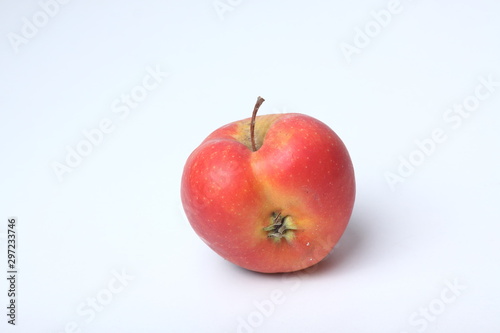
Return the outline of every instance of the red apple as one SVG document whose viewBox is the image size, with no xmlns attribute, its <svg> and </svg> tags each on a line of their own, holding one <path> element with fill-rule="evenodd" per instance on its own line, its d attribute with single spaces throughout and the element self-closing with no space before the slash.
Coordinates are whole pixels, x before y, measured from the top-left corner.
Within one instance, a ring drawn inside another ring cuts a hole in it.
<svg viewBox="0 0 500 333">
<path fill-rule="evenodd" d="M 348 151 L 341 140 L 328 126 L 316 119 L 303 114 L 293 113 L 256 116 L 258 108 L 264 100 L 259 96 L 252 118 L 234 122 L 219 128 L 207 137 L 190 155 L 185 165 L 181 185 L 181 196 L 184 209 L 192 227 L 205 243 L 225 259 L 249 270 L 268 273 L 297 271 L 316 264 L 328 255 L 343 234 L 351 215 L 355 197 L 355 183 L 353 167 Z"/>
</svg>

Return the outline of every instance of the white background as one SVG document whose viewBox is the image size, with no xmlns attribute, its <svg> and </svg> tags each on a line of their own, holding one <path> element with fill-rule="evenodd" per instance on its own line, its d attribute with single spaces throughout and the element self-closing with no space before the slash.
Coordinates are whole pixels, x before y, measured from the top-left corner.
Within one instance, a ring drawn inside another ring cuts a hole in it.
<svg viewBox="0 0 500 333">
<path fill-rule="evenodd" d="M 499 236 L 500 160 L 500 4 L 494 0 L 433 2 L 428 0 L 374 1 L 220 1 L 231 9 L 218 14 L 213 1 L 71 1 L 67 3 L 1 0 L 0 5 L 0 205 L 1 268 L 6 273 L 6 237 L 8 216 L 18 216 L 18 303 L 16 327 L 7 324 L 7 280 L 0 279 L 1 332 L 447 332 L 500 332 L 500 253 Z M 351 153 L 357 177 L 357 197 L 352 219 L 337 248 L 318 266 L 301 274 L 263 275 L 241 269 L 215 255 L 193 232 L 182 212 L 179 193 L 182 169 L 187 156 L 210 132 L 229 122 L 249 117 L 258 94 L 266 99 L 259 113 L 296 112 L 309 114 L 328 124 L 342 138 Z M 57 177 L 54 164 L 66 164 L 69 150 L 79 147 L 89 153 Z M 83 133 L 97 129 L 104 119 L 113 128 L 89 148 Z M 126 115 L 120 98 L 134 92 L 140 100 Z M 454 106 L 469 102 L 467 117 L 450 121 Z M 441 131 L 442 142 L 428 143 L 434 130 Z M 158 81 L 147 79 L 150 71 L 158 71 Z M 402 177 L 391 187 L 386 177 Z M 427 142 L 427 155 L 415 142 Z M 151 91 L 140 88 L 145 77 Z M 487 88 L 481 80 L 492 81 Z"/>
</svg>

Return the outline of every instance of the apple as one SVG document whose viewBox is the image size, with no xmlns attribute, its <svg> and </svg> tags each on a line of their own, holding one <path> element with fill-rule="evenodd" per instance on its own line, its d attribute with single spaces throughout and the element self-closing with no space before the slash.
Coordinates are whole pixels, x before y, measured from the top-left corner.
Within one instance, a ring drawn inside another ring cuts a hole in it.
<svg viewBox="0 0 500 333">
<path fill-rule="evenodd" d="M 352 212 L 355 196 L 355 182 L 353 166 L 347 149 L 336 133 L 325 124 L 315 118 L 299 113 L 275 114 L 256 116 L 257 112 L 264 99 L 259 96 L 251 118 L 228 124 L 214 131 L 193 151 L 186 161 L 181 182 L 181 200 L 187 217 L 196 234 L 211 248 L 222 257 L 235 264 L 249 270 L 266 273 L 291 272 L 307 268 L 319 262 L 329 254 L 347 227 Z"/>
</svg>

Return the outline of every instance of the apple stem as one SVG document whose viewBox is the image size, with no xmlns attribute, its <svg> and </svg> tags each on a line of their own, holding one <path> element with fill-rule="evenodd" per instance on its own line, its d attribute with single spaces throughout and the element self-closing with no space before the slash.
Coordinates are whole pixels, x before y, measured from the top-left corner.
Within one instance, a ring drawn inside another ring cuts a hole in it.
<svg viewBox="0 0 500 333">
<path fill-rule="evenodd" d="M 261 104 L 266 100 L 259 96 L 253 110 L 251 122 L 250 126 L 250 130 L 252 149 L 254 152 L 258 150 L 257 149 L 255 141 L 255 126 L 256 116 Z"/>
</svg>

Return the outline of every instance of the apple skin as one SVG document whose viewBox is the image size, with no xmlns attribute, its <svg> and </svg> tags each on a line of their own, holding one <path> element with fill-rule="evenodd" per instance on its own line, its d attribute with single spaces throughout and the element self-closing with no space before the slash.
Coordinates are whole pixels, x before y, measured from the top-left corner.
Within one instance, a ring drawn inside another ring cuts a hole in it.
<svg viewBox="0 0 500 333">
<path fill-rule="evenodd" d="M 327 125 L 316 119 L 303 114 L 289 113 L 258 116 L 255 123 L 255 133 L 258 150 L 253 151 L 250 142 L 250 118 L 228 124 L 214 131 L 190 155 L 185 165 L 181 182 L 181 198 L 186 215 L 196 233 L 208 246 L 225 259 L 249 270 L 266 273 L 291 272 L 307 268 L 319 262 L 326 257 L 338 241 L 346 228 L 352 212 L 355 198 L 355 182 L 353 166 L 348 151 L 339 137 Z M 283 225 L 285 216 L 289 225 L 281 238 L 270 236 L 277 228 L 272 226 L 279 219 Z"/>
</svg>

